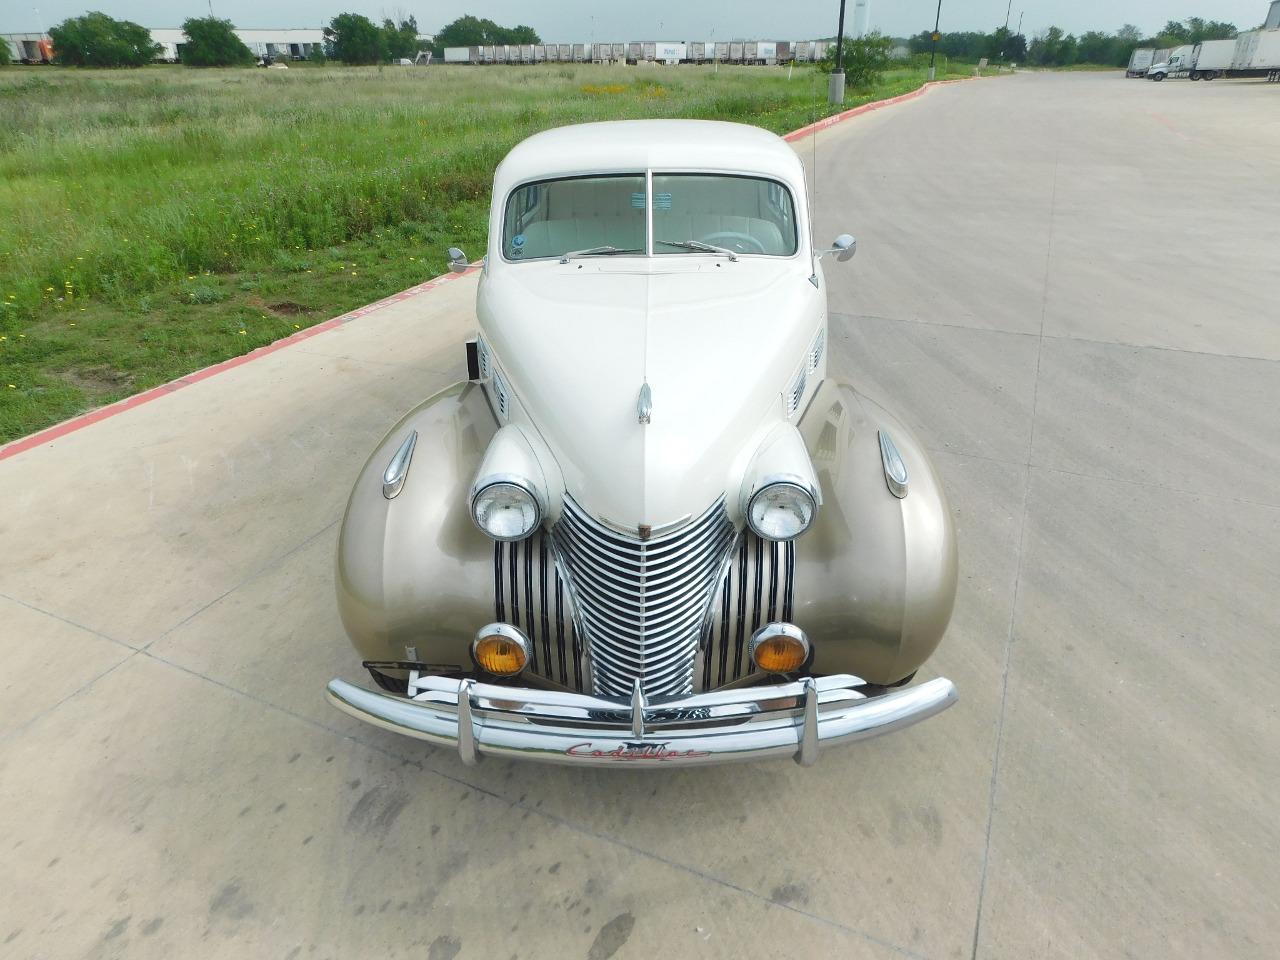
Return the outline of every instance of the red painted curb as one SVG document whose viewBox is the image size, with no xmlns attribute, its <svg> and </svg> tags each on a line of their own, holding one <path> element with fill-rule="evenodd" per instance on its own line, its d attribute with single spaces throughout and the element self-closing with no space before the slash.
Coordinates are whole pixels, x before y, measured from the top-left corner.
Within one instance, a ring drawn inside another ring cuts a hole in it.
<svg viewBox="0 0 1280 960">
<path fill-rule="evenodd" d="M 783 139 L 789 142 L 793 142 L 814 133 L 857 116 L 922 96 L 932 87 L 963 81 L 964 77 L 954 79 L 928 82 L 915 90 L 889 99 L 871 102 L 830 116 L 784 135 Z"/>
<path fill-rule="evenodd" d="M 228 369 L 234 368 L 320 334 L 387 306 L 428 292 L 473 271 L 469 270 L 459 274 L 445 274 L 371 304 L 308 328 L 237 357 L 212 365 L 109 405 L 96 409 L 0 447 L 0 461 L 16 455 L 211 377 Z M 954 79 L 928 83 L 913 91 L 887 100 L 871 102 L 831 116 L 784 135 L 782 139 L 791 142 L 859 115 L 921 96 L 931 87 L 963 80 Z"/>
</svg>

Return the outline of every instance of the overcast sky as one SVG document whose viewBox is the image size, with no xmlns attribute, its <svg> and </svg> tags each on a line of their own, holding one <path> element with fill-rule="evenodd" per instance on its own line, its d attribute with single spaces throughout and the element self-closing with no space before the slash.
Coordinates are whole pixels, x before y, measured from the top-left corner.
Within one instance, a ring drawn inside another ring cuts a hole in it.
<svg viewBox="0 0 1280 960">
<path fill-rule="evenodd" d="M 408 0 L 170 0 L 3 0 L 0 4 L 0 32 L 36 31 L 93 8 L 150 27 L 175 27 L 188 17 L 213 13 L 242 27 L 319 27 L 344 10 L 361 12 L 375 19 L 402 12 L 415 15 L 420 28 L 429 33 L 464 13 L 492 19 L 503 25 L 529 24 L 546 40 L 565 41 L 655 39 L 682 40 L 748 38 L 799 39 L 834 34 L 839 0 L 654 0 L 633 4 L 587 0 L 556 0 L 532 4 L 525 0 L 477 0 L 467 3 L 415 2 Z M 1031 35 L 1053 24 L 1075 34 L 1092 29 L 1113 30 L 1128 22 L 1152 32 L 1169 20 L 1195 15 L 1232 22 L 1242 29 L 1259 26 L 1266 16 L 1267 0 L 1011 0 L 1010 27 L 1015 28 L 1024 11 L 1023 32 Z M 934 0 L 871 0 L 871 26 L 886 34 L 904 36 L 932 28 L 936 7 Z M 943 0 L 941 30 L 989 30 L 1004 24 L 1009 0 Z M 854 0 L 847 0 L 847 20 L 851 22 Z"/>
</svg>

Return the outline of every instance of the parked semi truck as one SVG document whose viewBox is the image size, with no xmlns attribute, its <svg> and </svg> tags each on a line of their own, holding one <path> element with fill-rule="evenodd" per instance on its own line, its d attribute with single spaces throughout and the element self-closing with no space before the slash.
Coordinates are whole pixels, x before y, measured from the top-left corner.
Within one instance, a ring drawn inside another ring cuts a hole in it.
<svg viewBox="0 0 1280 960">
<path fill-rule="evenodd" d="M 1196 45 L 1186 44 L 1165 51 L 1158 51 L 1156 61 L 1150 67 L 1146 75 L 1148 79 L 1155 81 L 1162 81 L 1167 77 L 1185 77 L 1189 75 L 1191 67 L 1191 61 Z M 1159 56 L 1160 52 L 1165 53 L 1164 57 Z"/>
</svg>

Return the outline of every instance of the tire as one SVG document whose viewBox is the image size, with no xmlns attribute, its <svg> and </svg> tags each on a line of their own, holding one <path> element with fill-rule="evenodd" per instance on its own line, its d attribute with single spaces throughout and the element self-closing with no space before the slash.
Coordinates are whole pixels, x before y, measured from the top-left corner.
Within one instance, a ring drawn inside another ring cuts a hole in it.
<svg viewBox="0 0 1280 960">
<path fill-rule="evenodd" d="M 1151 78 L 1153 81 L 1158 82 L 1163 81 L 1166 75 L 1162 73 L 1155 73 Z"/>
<path fill-rule="evenodd" d="M 1206 82 L 1212 81 L 1217 75 L 1215 71 L 1207 71 L 1202 74 L 1202 79 Z"/>
<path fill-rule="evenodd" d="M 1191 81 L 1199 81 L 1201 78 L 1201 74 L 1197 71 L 1192 71 L 1189 76 Z"/>
</svg>

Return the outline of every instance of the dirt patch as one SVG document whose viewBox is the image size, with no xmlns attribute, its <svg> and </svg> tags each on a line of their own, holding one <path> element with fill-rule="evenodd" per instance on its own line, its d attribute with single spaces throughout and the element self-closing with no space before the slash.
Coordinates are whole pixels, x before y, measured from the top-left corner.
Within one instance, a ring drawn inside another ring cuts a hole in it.
<svg viewBox="0 0 1280 960">
<path fill-rule="evenodd" d="M 269 305 L 269 309 L 274 312 L 282 315 L 295 316 L 307 312 L 308 308 L 291 301 L 285 301 Z"/>
<path fill-rule="evenodd" d="M 55 374 L 59 379 L 93 397 L 102 396 L 132 389 L 134 379 L 131 374 L 106 366 L 96 366 L 59 371 Z"/>
</svg>

